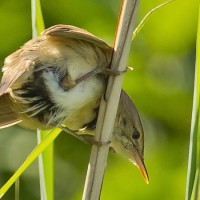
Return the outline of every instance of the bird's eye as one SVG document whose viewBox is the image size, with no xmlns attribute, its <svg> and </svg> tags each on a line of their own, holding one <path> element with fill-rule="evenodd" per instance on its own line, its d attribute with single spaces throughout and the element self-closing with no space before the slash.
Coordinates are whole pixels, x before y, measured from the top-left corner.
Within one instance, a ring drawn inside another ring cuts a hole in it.
<svg viewBox="0 0 200 200">
<path fill-rule="evenodd" d="M 137 131 L 134 131 L 132 134 L 132 138 L 136 140 L 139 139 L 140 135 L 141 134 Z"/>
</svg>

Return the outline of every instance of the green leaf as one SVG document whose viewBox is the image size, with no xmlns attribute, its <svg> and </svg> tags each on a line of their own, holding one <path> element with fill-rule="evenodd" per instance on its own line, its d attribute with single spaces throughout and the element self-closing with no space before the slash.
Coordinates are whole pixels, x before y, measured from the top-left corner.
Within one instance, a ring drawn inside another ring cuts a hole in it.
<svg viewBox="0 0 200 200">
<path fill-rule="evenodd" d="M 193 99 L 192 120 L 191 124 L 190 143 L 189 153 L 188 166 L 188 173 L 187 177 L 186 194 L 186 200 L 196 200 L 200 199 L 199 188 L 200 188 L 199 184 L 199 179 L 200 161 L 200 157 L 199 159 L 200 153 L 200 115 L 199 111 L 200 97 L 200 13 L 199 11 L 198 27 L 197 34 L 196 55 L 196 66 L 195 73 L 194 94 Z"/>
</svg>

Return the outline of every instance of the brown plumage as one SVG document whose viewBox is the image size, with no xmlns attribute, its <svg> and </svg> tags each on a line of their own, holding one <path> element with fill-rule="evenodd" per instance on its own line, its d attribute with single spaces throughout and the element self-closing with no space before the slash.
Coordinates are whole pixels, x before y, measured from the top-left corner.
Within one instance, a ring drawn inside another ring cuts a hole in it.
<svg viewBox="0 0 200 200">
<path fill-rule="evenodd" d="M 85 86 L 85 81 L 81 81 L 78 88 L 74 88 L 78 79 L 96 68 L 101 71 L 109 66 L 111 57 L 112 49 L 105 43 L 91 34 L 79 28 L 71 26 L 58 25 L 45 30 L 40 37 L 31 40 L 25 44 L 20 49 L 9 56 L 5 59 L 5 63 L 3 69 L 3 75 L 0 90 L 0 95 L 4 93 L 9 93 L 10 100 L 14 102 L 15 107 L 17 106 L 18 115 L 22 122 L 21 124 L 32 129 L 38 128 L 45 129 L 51 128 L 59 124 L 64 123 L 72 129 L 78 129 L 83 125 L 88 123 L 93 119 L 96 114 L 92 111 L 98 107 L 100 97 L 104 89 L 104 85 L 101 83 L 105 80 L 105 76 L 100 75 L 96 75 L 89 80 L 94 86 L 88 84 L 91 90 L 95 89 L 94 95 L 86 95 L 91 92 Z M 64 93 L 67 94 L 64 98 L 68 98 L 73 92 L 74 98 L 79 98 L 79 90 L 85 93 L 86 99 L 84 104 L 80 106 L 80 101 L 74 102 L 66 103 L 63 107 L 57 104 L 63 104 L 62 99 L 59 103 L 59 95 L 63 100 Z M 55 87 L 59 87 L 58 101 L 53 93 L 57 92 Z M 73 112 L 71 109 L 71 104 L 78 107 Z M 69 114 L 73 117 L 66 118 Z M 12 109 L 15 113 L 15 108 Z M 70 114 L 67 113 L 70 109 Z"/>
<path fill-rule="evenodd" d="M 90 33 L 77 27 L 66 25 L 56 25 L 45 30 L 42 35 L 27 42 L 18 50 L 6 58 L 2 71 L 3 75 L 0 87 L 0 128 L 7 127 L 18 123 L 26 128 L 35 129 L 50 129 L 54 127 L 66 127 L 72 130 L 89 130 L 95 135 L 95 120 L 97 116 L 101 97 L 105 90 L 112 53 L 112 48 L 104 42 Z M 143 160 L 144 140 L 144 135 L 142 125 L 136 107 L 126 93 L 122 91 L 113 134 L 111 142 L 111 146 L 119 153 L 125 156 L 137 165 L 145 178 L 148 182 L 148 177 Z"/>
</svg>

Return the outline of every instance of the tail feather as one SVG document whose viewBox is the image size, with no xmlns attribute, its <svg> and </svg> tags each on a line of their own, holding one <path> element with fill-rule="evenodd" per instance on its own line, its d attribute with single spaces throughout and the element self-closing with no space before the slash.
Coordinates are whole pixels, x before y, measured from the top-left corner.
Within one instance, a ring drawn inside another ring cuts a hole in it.
<svg viewBox="0 0 200 200">
<path fill-rule="evenodd" d="M 22 121 L 19 117 L 18 114 L 13 111 L 12 106 L 12 102 L 10 98 L 8 93 L 5 93 L 0 96 L 0 129 L 8 127 L 16 124 L 21 122 Z"/>
</svg>

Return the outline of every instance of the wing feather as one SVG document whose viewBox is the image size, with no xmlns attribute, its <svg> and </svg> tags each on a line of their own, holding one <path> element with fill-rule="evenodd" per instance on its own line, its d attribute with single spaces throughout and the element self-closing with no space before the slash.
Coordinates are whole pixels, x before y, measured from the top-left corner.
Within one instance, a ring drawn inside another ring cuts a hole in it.
<svg viewBox="0 0 200 200">
<path fill-rule="evenodd" d="M 34 62 L 31 56 L 25 55 L 28 54 L 25 50 L 24 52 L 23 48 L 21 49 L 20 49 L 8 56 L 5 60 L 3 68 L 2 67 L 3 74 L 0 86 L 0 95 L 8 91 L 6 90 L 14 84 L 16 85 L 15 88 L 16 86 L 21 84 L 21 82 L 25 81 L 26 78 L 30 75 L 31 75 L 31 71 L 33 70 L 34 66 Z M 31 54 L 31 50 L 30 52 L 29 54 Z"/>
<path fill-rule="evenodd" d="M 111 47 L 107 45 L 104 41 L 98 38 L 92 34 L 88 32 L 87 31 L 77 27 L 69 25 L 65 25 L 59 24 L 61 25 L 56 25 L 49 28 L 45 30 L 42 34 L 42 35 L 49 36 L 57 37 L 68 38 L 72 38 L 81 40 L 89 42 L 94 44 L 101 48 L 108 49 L 110 50 Z"/>
<path fill-rule="evenodd" d="M 112 48 L 103 41 L 90 33 L 80 28 L 74 26 L 68 25 L 56 25 L 47 29 L 43 32 L 41 36 L 31 40 L 25 44 L 18 50 L 6 58 L 4 64 L 2 71 L 3 71 L 3 75 L 2 80 L 0 86 L 0 95 L 7 93 L 9 88 L 15 89 L 19 88 L 22 84 L 26 82 L 28 77 L 32 75 L 34 70 L 38 70 L 42 67 L 45 68 L 46 66 L 40 66 L 41 63 L 49 64 L 49 59 L 50 56 L 46 53 L 43 59 L 41 56 L 42 52 L 40 49 L 45 49 L 44 46 L 47 43 L 43 40 L 48 40 L 48 36 L 53 38 L 57 37 L 63 40 L 70 38 L 76 39 L 88 42 L 95 45 L 103 50 L 103 52 L 108 52 L 104 55 L 109 55 L 109 59 L 112 52 Z M 46 47 L 47 52 L 49 51 Z M 43 61 L 44 58 L 44 62 Z"/>
</svg>

